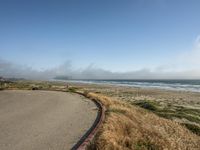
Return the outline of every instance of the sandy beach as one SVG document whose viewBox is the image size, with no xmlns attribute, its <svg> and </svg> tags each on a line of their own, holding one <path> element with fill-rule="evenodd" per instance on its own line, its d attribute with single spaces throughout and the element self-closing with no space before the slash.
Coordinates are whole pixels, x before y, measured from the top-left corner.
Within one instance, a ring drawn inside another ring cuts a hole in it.
<svg viewBox="0 0 200 150">
<path fill-rule="evenodd" d="M 191 129 L 195 128 L 194 130 L 198 132 L 197 134 L 199 135 L 200 123 L 200 92 L 178 91 L 168 90 L 149 88 L 138 88 L 122 86 L 118 86 L 102 84 L 97 84 L 75 83 L 70 83 L 70 85 L 90 92 L 99 93 L 113 98 L 119 100 L 127 102 L 142 107 L 151 111 L 162 117 L 173 120 L 187 126 Z"/>
</svg>

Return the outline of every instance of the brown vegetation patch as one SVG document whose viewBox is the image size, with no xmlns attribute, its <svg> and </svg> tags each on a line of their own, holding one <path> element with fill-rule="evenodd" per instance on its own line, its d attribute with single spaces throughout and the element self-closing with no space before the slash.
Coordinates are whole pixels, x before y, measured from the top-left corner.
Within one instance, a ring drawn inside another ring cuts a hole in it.
<svg viewBox="0 0 200 150">
<path fill-rule="evenodd" d="M 132 105 L 125 102 L 117 101 L 105 96 L 93 93 L 86 93 L 86 96 L 99 101 L 106 106 L 107 110 L 106 113 L 107 113 L 105 121 L 103 125 L 100 129 L 95 139 L 88 149 L 101 149 L 112 150 L 110 149 L 121 150 L 121 149 L 126 150 L 130 149 L 137 150 L 157 150 L 162 149 L 174 150 L 179 149 L 183 150 L 190 149 L 200 149 L 200 137 L 192 133 L 187 129 L 179 124 L 173 121 L 162 118 L 148 111 L 143 109 L 136 106 L 132 106 Z"/>
</svg>

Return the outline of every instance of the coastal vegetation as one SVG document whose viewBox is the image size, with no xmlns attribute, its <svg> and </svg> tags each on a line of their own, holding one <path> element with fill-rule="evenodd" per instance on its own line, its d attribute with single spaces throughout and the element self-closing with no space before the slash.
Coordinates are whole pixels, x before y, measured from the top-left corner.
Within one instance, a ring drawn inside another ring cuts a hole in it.
<svg viewBox="0 0 200 150">
<path fill-rule="evenodd" d="M 186 127 L 194 133 L 198 135 L 200 135 L 200 109 L 189 108 L 182 106 L 176 106 L 172 107 L 171 105 L 169 106 L 162 107 L 162 106 L 155 102 L 146 100 L 139 100 L 141 101 L 136 101 L 132 102 L 132 104 L 137 105 L 143 108 L 151 111 L 161 117 L 173 120 L 175 118 L 183 120 L 185 119 L 186 120 L 185 122 L 181 122 L 182 125 Z"/>
<path fill-rule="evenodd" d="M 200 93 L 187 92 L 171 91 L 162 90 L 150 89 L 130 88 L 122 87 L 117 87 L 101 85 L 86 85 L 82 86 L 78 85 L 81 87 L 90 92 L 94 92 L 100 94 L 105 95 L 118 100 L 131 104 L 131 105 L 140 107 L 149 111 L 157 115 L 157 116 L 172 120 L 178 123 L 187 128 L 194 133 L 198 135 L 200 134 Z"/>
<path fill-rule="evenodd" d="M 88 149 L 109 149 L 107 150 L 116 149 L 124 149 L 145 150 L 174 149 L 172 150 L 179 149 L 185 150 L 188 149 L 200 149 L 200 137 L 192 133 L 184 127 L 180 125 L 180 124 L 170 120 L 162 118 L 156 115 L 151 112 L 126 102 L 115 100 L 106 96 L 94 93 L 88 93 L 84 94 L 89 98 L 98 100 L 107 108 L 106 115 L 106 119 L 103 125 L 97 134 L 95 139 Z M 152 104 L 148 105 L 146 102 L 141 105 L 151 110 L 157 110 Z"/>
<path fill-rule="evenodd" d="M 51 90 L 67 92 L 75 92 L 80 91 L 87 97 L 91 99 L 95 99 L 103 104 L 106 108 L 106 117 L 104 122 L 98 131 L 94 139 L 89 146 L 88 149 L 109 149 L 107 150 L 116 149 L 131 149 L 138 150 L 181 149 L 200 149 L 200 143 L 199 128 L 200 120 L 199 116 L 200 111 L 195 103 L 194 108 L 193 105 L 180 105 L 180 103 L 170 103 L 170 101 L 161 100 L 156 96 L 156 92 L 143 91 L 138 89 L 131 91 L 124 88 L 122 90 L 111 87 L 84 85 L 83 84 L 79 85 L 68 85 L 62 82 L 33 81 L 32 81 L 19 81 L 15 82 L 11 82 L 6 84 L 1 84 L 1 88 L 6 89 L 41 90 Z M 151 99 L 153 94 L 158 99 Z M 166 97 L 162 95 L 162 99 Z M 184 98 L 180 100 L 184 101 Z"/>
</svg>

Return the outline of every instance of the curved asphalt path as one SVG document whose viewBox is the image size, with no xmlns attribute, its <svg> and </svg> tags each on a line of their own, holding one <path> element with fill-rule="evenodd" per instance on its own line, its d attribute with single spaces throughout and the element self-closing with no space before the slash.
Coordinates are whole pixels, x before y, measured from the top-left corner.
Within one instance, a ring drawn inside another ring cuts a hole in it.
<svg viewBox="0 0 200 150">
<path fill-rule="evenodd" d="M 76 94 L 60 92 L 48 91 L 17 91 L 0 91 L 0 150 L 67 150 L 71 148 L 92 125 L 97 116 L 97 112 L 95 104 L 91 101 L 81 96 Z"/>
</svg>

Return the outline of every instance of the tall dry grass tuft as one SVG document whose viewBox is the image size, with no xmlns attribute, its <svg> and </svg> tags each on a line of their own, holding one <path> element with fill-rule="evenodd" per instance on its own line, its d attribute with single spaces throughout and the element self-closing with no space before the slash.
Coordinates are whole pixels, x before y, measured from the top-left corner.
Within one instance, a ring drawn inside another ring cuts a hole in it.
<svg viewBox="0 0 200 150">
<path fill-rule="evenodd" d="M 106 118 L 104 123 L 97 134 L 95 139 L 88 149 L 109 150 L 131 150 L 129 149 L 136 150 L 200 150 L 200 137 L 192 133 L 187 129 L 177 123 L 167 119 L 161 118 L 150 112 L 136 106 L 133 106 L 127 103 L 115 100 L 105 96 L 93 93 L 87 93 L 86 96 L 99 101 L 107 108 L 106 114 Z"/>
</svg>

